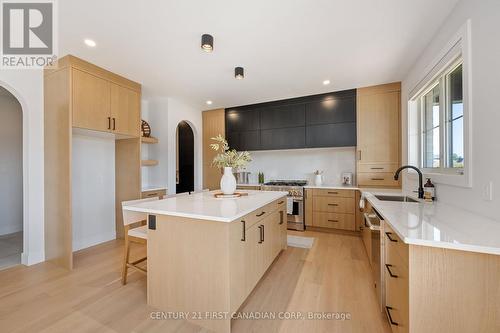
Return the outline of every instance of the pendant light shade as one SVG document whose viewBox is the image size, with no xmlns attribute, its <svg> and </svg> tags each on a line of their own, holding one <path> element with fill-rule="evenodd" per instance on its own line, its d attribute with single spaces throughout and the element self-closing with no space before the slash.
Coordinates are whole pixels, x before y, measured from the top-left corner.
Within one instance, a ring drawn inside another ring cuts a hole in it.
<svg viewBox="0 0 500 333">
<path fill-rule="evenodd" d="M 213 36 L 212 36 L 208 34 L 203 34 L 201 40 L 201 48 L 206 52 L 212 52 L 213 50 L 213 43 L 214 41 Z"/>
<path fill-rule="evenodd" d="M 242 67 L 235 67 L 235 78 L 238 79 L 243 79 L 244 77 L 244 68 Z"/>
</svg>

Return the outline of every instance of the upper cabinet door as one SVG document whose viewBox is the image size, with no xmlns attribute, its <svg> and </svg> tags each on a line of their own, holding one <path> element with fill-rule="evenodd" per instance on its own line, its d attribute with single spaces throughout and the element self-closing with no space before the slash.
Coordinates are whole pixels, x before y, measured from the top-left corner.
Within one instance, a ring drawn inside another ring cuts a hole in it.
<svg viewBox="0 0 500 333">
<path fill-rule="evenodd" d="M 358 154 L 359 163 L 399 163 L 399 151 L 400 147 L 399 142 L 400 138 L 399 134 L 400 122 L 399 114 L 400 96 L 399 90 L 393 92 L 370 94 L 364 94 L 362 93 L 358 95 Z"/>
<path fill-rule="evenodd" d="M 356 97 L 354 95 L 350 97 L 344 97 L 331 99 L 327 99 L 315 101 L 306 104 L 306 121 L 307 125 L 315 125 L 339 123 L 352 122 L 356 122 Z"/>
<path fill-rule="evenodd" d="M 111 130 L 115 133 L 136 137 L 140 136 L 140 124 L 141 120 L 140 115 L 140 93 L 113 83 L 111 83 Z"/>
<path fill-rule="evenodd" d="M 73 91 L 72 110 L 72 123 L 74 127 L 82 128 L 100 131 L 107 131 L 111 128 L 110 109 L 110 82 L 77 69 L 72 69 L 72 87 Z"/>
<path fill-rule="evenodd" d="M 305 126 L 305 104 L 296 104 L 294 105 L 290 105 L 276 106 L 268 107 L 260 109 L 260 127 L 262 130 Z"/>
</svg>

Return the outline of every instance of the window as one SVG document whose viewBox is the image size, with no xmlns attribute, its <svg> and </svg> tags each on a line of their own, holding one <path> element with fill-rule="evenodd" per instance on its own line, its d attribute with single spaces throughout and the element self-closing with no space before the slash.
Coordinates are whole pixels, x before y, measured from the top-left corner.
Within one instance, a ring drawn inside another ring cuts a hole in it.
<svg viewBox="0 0 500 333">
<path fill-rule="evenodd" d="M 469 136 L 471 132 L 471 120 L 472 114 L 471 105 L 470 70 L 470 20 L 458 31 L 437 56 L 435 60 L 427 65 L 427 70 L 423 71 L 422 76 L 415 75 L 415 86 L 409 91 L 408 110 L 408 163 L 420 167 L 425 175 L 432 178 L 434 182 L 444 184 L 465 187 L 472 186 L 471 171 L 471 140 Z M 413 173 L 409 172 L 410 177 L 414 177 Z"/>
<path fill-rule="evenodd" d="M 462 59 L 460 58 L 447 67 L 418 97 L 419 103 L 419 109 L 418 111 L 421 123 L 421 160 L 420 167 L 424 169 L 431 169 L 430 172 L 440 172 L 445 173 L 453 172 L 462 174 L 464 166 L 463 106 L 463 96 Z"/>
</svg>

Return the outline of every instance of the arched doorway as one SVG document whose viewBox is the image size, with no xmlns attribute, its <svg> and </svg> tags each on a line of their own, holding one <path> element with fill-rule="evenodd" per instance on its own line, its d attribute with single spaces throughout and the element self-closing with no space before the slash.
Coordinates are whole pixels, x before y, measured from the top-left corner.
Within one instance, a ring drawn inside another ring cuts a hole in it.
<svg viewBox="0 0 500 333">
<path fill-rule="evenodd" d="M 176 138 L 177 155 L 176 170 L 176 193 L 190 192 L 194 190 L 194 134 L 190 125 L 186 121 L 182 121 L 177 125 Z"/>
<path fill-rule="evenodd" d="M 0 210 L 2 213 L 0 217 L 0 270 L 21 263 L 21 254 L 23 251 L 23 118 L 23 114 L 21 105 L 15 96 L 7 90 L 0 86 L 0 159 L 1 163 L 0 168 Z"/>
</svg>

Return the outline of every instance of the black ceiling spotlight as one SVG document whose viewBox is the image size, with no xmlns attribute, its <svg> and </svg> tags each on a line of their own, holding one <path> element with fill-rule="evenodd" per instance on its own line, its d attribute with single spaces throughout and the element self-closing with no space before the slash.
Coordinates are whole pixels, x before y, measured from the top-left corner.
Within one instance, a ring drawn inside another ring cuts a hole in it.
<svg viewBox="0 0 500 333">
<path fill-rule="evenodd" d="M 235 78 L 238 79 L 243 79 L 244 77 L 244 68 L 242 67 L 235 67 Z"/>
<path fill-rule="evenodd" d="M 201 48 L 206 52 L 212 52 L 213 50 L 213 36 L 212 36 L 208 34 L 203 34 L 201 40 Z"/>
</svg>

